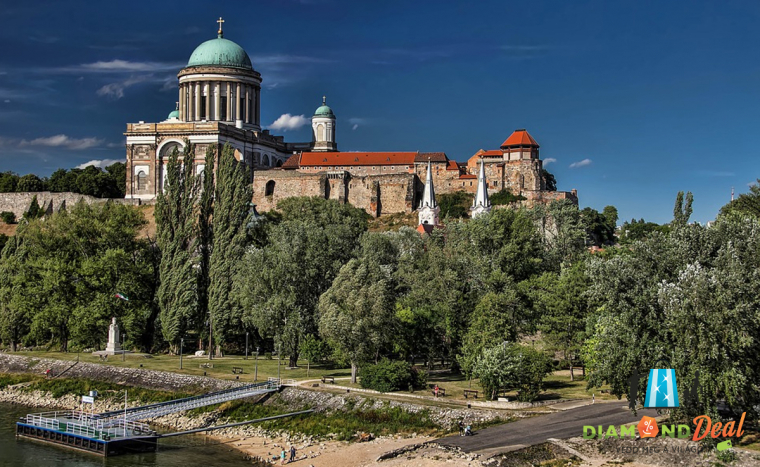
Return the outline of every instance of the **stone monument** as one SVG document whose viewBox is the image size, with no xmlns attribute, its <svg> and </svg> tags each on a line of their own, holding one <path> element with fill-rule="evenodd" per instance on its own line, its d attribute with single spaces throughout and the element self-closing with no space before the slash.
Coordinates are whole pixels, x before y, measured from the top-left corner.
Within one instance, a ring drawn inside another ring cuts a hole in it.
<svg viewBox="0 0 760 467">
<path fill-rule="evenodd" d="M 120 340 L 121 338 L 119 328 L 116 322 L 116 318 L 114 316 L 109 327 L 108 339 L 106 350 L 93 352 L 94 355 L 98 355 L 104 358 L 108 355 L 118 355 L 130 352 L 122 349 Z"/>
<path fill-rule="evenodd" d="M 106 349 L 106 353 L 111 355 L 123 352 L 122 351 L 120 340 L 120 335 L 118 326 L 116 323 L 116 319 L 114 316 L 109 327 L 108 340 Z"/>
</svg>

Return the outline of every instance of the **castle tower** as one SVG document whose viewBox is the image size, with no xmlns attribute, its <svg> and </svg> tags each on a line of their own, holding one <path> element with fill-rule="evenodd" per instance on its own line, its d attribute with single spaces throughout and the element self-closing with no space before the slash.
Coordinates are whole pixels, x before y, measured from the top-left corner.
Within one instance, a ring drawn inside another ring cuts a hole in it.
<svg viewBox="0 0 760 467">
<path fill-rule="evenodd" d="M 439 217 L 440 207 L 436 204 L 432 176 L 431 162 L 428 160 L 427 172 L 423 196 L 419 206 L 418 214 L 420 226 L 430 226 L 430 227 L 439 225 Z"/>
<path fill-rule="evenodd" d="M 503 160 L 507 161 L 526 160 L 539 160 L 539 146 L 535 139 L 524 129 L 515 130 L 502 144 L 501 148 L 503 155 Z"/>
<path fill-rule="evenodd" d="M 485 176 L 485 172 L 483 159 L 481 157 L 477 191 L 471 210 L 471 216 L 473 219 L 483 214 L 488 213 L 491 209 L 490 201 L 488 197 L 487 184 Z"/>
<path fill-rule="evenodd" d="M 335 138 L 336 117 L 330 107 L 326 105 L 326 97 L 323 95 L 323 103 L 316 111 L 312 118 L 313 142 L 313 151 L 318 152 L 333 152 L 337 151 L 337 144 Z"/>
</svg>

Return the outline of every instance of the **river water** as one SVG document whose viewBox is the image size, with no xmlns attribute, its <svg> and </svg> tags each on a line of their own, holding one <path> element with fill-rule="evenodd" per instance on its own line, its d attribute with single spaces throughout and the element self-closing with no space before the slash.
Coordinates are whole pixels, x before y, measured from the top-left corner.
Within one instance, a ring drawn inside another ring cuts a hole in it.
<svg viewBox="0 0 760 467">
<path fill-rule="evenodd" d="M 154 453 L 117 456 L 106 459 L 98 456 L 15 437 L 15 423 L 19 417 L 32 412 L 45 410 L 7 404 L 0 404 L 0 466 L 27 467 L 67 467 L 71 466 L 84 467 L 106 466 L 111 467 L 144 466 L 179 467 L 202 466 L 206 467 L 217 466 L 252 466 L 251 462 L 243 460 L 243 454 L 204 436 L 196 435 L 181 436 L 159 441 L 158 451 Z"/>
</svg>

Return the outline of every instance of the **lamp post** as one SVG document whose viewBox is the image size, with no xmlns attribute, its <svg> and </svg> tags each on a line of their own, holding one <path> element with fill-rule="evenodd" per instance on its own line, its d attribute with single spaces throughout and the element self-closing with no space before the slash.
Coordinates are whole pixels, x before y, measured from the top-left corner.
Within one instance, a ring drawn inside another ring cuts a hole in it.
<svg viewBox="0 0 760 467">
<path fill-rule="evenodd" d="M 125 362 L 125 355 L 126 351 L 124 346 L 125 340 L 125 333 L 122 333 L 121 339 L 122 339 L 121 353 L 122 355 L 122 362 Z"/>
<path fill-rule="evenodd" d="M 182 369 L 183 369 L 183 350 L 184 338 L 181 338 L 180 351 L 180 361 L 179 359 L 180 364 L 179 368 Z"/>
<path fill-rule="evenodd" d="M 257 345 L 256 349 L 255 368 L 255 375 L 254 380 L 256 383 L 257 379 L 257 367 L 259 352 L 259 348 Z"/>
<path fill-rule="evenodd" d="M 281 353 L 281 345 L 282 344 L 278 343 L 278 386 L 280 382 L 280 371 Z"/>
<path fill-rule="evenodd" d="M 246 336 L 245 353 L 245 360 L 249 359 L 248 358 L 248 346 L 249 332 L 246 332 Z"/>
</svg>

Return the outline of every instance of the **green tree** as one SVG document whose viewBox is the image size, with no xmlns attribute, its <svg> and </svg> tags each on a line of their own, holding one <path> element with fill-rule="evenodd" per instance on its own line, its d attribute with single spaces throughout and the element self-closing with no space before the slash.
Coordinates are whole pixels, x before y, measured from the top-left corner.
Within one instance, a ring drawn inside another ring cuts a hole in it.
<svg viewBox="0 0 760 467">
<path fill-rule="evenodd" d="M 309 377 L 310 367 L 311 363 L 323 361 L 329 354 L 329 347 L 326 342 L 312 335 L 307 335 L 300 341 L 299 351 L 300 355 L 307 361 L 307 378 Z"/>
<path fill-rule="evenodd" d="M 13 172 L 7 171 L 0 174 L 0 192 L 4 193 L 15 192 L 19 181 L 19 176 Z"/>
<path fill-rule="evenodd" d="M 252 197 L 251 186 L 244 163 L 236 161 L 233 150 L 228 144 L 221 152 L 217 174 L 213 210 L 213 232 L 211 253 L 209 257 L 209 316 L 212 323 L 217 347 L 217 355 L 221 355 L 221 347 L 234 332 L 240 333 L 242 329 L 242 321 L 243 309 L 233 295 L 230 278 L 236 275 L 244 256 L 247 237 L 246 225 L 249 217 L 248 206 Z"/>
<path fill-rule="evenodd" d="M 213 239 L 213 220 L 215 189 L 215 179 L 217 151 L 217 145 L 209 145 L 206 152 L 204 168 L 202 174 L 200 199 L 198 205 L 198 219 L 196 227 L 195 249 L 197 253 L 197 293 L 199 316 L 208 316 L 208 358 L 213 359 L 212 330 L 214 325 L 209 310 L 210 262 Z"/>
<path fill-rule="evenodd" d="M 563 267 L 562 272 L 558 275 L 552 272 L 548 272 L 523 284 L 536 310 L 536 314 L 541 317 L 539 327 L 551 348 L 560 352 L 570 371 L 571 381 L 574 380 L 574 364 L 580 353 L 586 337 L 586 321 L 590 312 L 585 294 L 590 282 L 585 273 L 585 263 L 579 260 L 571 266 Z"/>
<path fill-rule="evenodd" d="M 727 214 L 731 212 L 738 212 L 744 215 L 752 216 L 756 218 L 760 218 L 760 179 L 757 179 L 757 182 L 751 185 L 749 193 L 745 193 L 741 194 L 735 199 L 721 208 L 721 214 Z M 0 180 L 0 187 L 2 183 Z"/>
<path fill-rule="evenodd" d="M 352 383 L 356 382 L 357 369 L 361 363 L 376 358 L 382 348 L 389 345 L 396 326 L 395 313 L 395 299 L 393 273 L 396 254 L 392 242 L 383 234 L 367 234 L 363 241 L 364 251 L 360 259 L 352 259 L 342 268 L 330 287 L 319 300 L 319 334 L 328 341 L 333 348 L 345 356 L 352 366 Z"/>
<path fill-rule="evenodd" d="M 44 191 L 44 182 L 37 176 L 33 174 L 28 174 L 21 177 L 18 181 L 16 188 L 16 192 L 37 192 Z"/>
<path fill-rule="evenodd" d="M 488 292 L 479 302 L 473 313 L 469 327 L 464 337 L 462 348 L 462 354 L 457 357 L 461 367 L 468 379 L 472 380 L 472 374 L 476 363 L 481 356 L 484 349 L 493 347 L 505 341 L 515 341 L 524 326 L 523 320 L 525 316 L 524 304 L 515 289 L 509 289 L 502 293 Z"/>
<path fill-rule="evenodd" d="M 504 343 L 485 349 L 475 365 L 474 370 L 475 376 L 480 379 L 480 384 L 487 397 L 492 400 L 496 399 L 499 391 L 517 390 L 517 397 L 519 401 L 529 402 L 535 400 L 542 389 L 543 378 L 551 371 L 551 363 L 548 357 L 541 352 L 529 347 L 505 342 Z"/>
<path fill-rule="evenodd" d="M 31 220 L 39 218 L 44 215 L 44 211 L 39 204 L 37 199 L 37 195 L 34 195 L 31 202 L 29 207 L 22 217 L 26 220 Z"/>
<path fill-rule="evenodd" d="M 279 223 L 268 223 L 265 232 L 266 243 L 263 247 L 253 246 L 248 249 L 236 281 L 236 290 L 245 311 L 244 324 L 258 328 L 263 337 L 274 337 L 277 349 L 290 356 L 290 366 L 296 366 L 300 340 L 304 335 L 317 333 L 317 319 L 316 312 L 319 298 L 331 285 L 341 267 L 355 255 L 360 236 L 367 228 L 367 214 L 363 210 L 332 200 L 317 198 L 288 198 L 277 205 L 283 214 Z"/>
<path fill-rule="evenodd" d="M 116 162 L 106 167 L 105 169 L 110 178 L 111 185 L 109 197 L 117 198 L 123 198 L 126 193 L 126 164 L 122 162 Z"/>
<path fill-rule="evenodd" d="M 469 209 L 473 198 L 472 194 L 462 191 L 458 191 L 453 193 L 445 193 L 437 196 L 437 201 L 440 208 L 440 216 L 443 218 L 463 218 L 468 217 Z"/>
<path fill-rule="evenodd" d="M 551 191 L 557 191 L 557 184 L 555 176 L 551 173 L 545 169 L 541 169 L 541 177 L 546 190 Z"/>
<path fill-rule="evenodd" d="M 674 213 L 673 224 L 688 224 L 692 212 L 692 208 L 693 196 L 691 192 L 687 192 L 685 196 L 683 191 L 679 191 L 676 198 L 674 209 Z"/>
<path fill-rule="evenodd" d="M 157 293 L 163 337 L 174 350 L 180 340 L 189 330 L 202 331 L 204 317 L 198 305 L 197 284 L 194 255 L 194 222 L 197 216 L 195 201 L 198 193 L 198 185 L 193 162 L 195 147 L 188 143 L 184 147 L 181 163 L 177 149 L 173 151 L 166 166 L 166 188 L 158 193 L 155 211 L 158 243 L 161 253 L 161 261 L 159 273 L 160 283 Z"/>
<path fill-rule="evenodd" d="M 578 207 L 569 200 L 552 201 L 549 205 L 536 205 L 530 212 L 538 226 L 545 246 L 547 260 L 552 270 L 558 271 L 562 262 L 571 262 L 578 258 L 584 251 L 584 239 L 586 235 Z"/>
<path fill-rule="evenodd" d="M 527 199 L 521 195 L 513 195 L 509 190 L 505 188 L 494 194 L 489 197 L 490 201 L 492 205 L 505 205 Z"/>
</svg>

